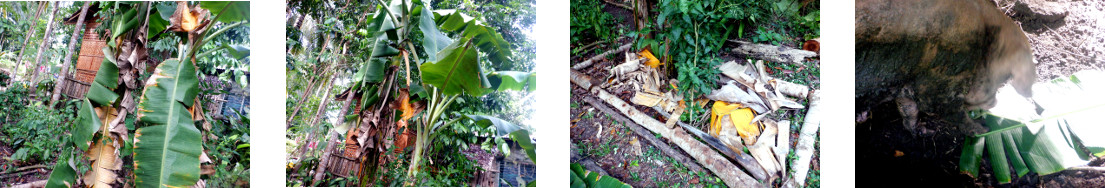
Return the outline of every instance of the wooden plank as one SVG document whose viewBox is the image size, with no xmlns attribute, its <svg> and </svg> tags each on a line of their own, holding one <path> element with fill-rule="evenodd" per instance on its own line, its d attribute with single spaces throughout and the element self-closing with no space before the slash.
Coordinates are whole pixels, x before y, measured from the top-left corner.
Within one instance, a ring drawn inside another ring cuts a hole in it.
<svg viewBox="0 0 1105 188">
<path fill-rule="evenodd" d="M 708 146 L 698 141 L 688 134 L 682 128 L 670 129 L 666 128 L 663 122 L 651 118 L 631 106 L 615 96 L 598 87 L 592 87 L 590 77 L 571 69 L 571 82 L 585 88 L 587 88 L 599 98 L 604 100 L 606 103 L 615 108 L 638 124 L 670 140 L 725 182 L 728 186 L 735 187 L 763 187 L 764 185 L 744 172 L 737 166 L 725 159 L 726 158 L 713 150 Z"/>
</svg>

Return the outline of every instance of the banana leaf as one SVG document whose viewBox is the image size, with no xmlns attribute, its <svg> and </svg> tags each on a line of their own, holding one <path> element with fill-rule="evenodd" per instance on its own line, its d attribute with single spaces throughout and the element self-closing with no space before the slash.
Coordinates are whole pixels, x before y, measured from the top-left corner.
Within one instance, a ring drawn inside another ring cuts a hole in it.
<svg viewBox="0 0 1105 188">
<path fill-rule="evenodd" d="M 479 52 L 465 40 L 458 40 L 438 53 L 438 57 L 442 57 L 441 61 L 424 63 L 419 67 L 422 72 L 421 77 L 423 82 L 432 85 L 441 89 L 444 95 L 455 95 L 465 93 L 474 96 L 482 96 L 489 93 L 490 83 L 482 72 L 479 62 Z"/>
<path fill-rule="evenodd" d="M 91 140 L 94 135 L 101 128 L 101 123 L 99 118 L 96 113 L 94 108 L 89 100 L 84 99 L 78 112 L 78 116 L 74 123 L 75 129 L 71 131 L 75 145 L 82 150 L 87 150 Z"/>
<path fill-rule="evenodd" d="M 514 90 L 521 91 L 523 90 L 531 92 L 536 89 L 536 72 L 505 71 L 499 71 L 488 75 L 487 77 L 491 84 L 492 88 L 496 88 L 497 91 Z"/>
<path fill-rule="evenodd" d="M 983 150 L 985 146 L 985 137 L 968 137 L 964 143 L 963 149 L 961 153 L 960 162 L 960 172 L 964 174 L 970 175 L 972 177 L 978 177 L 978 174 L 981 162 Z"/>
<path fill-rule="evenodd" d="M 969 142 L 974 137 L 985 137 L 984 141 L 996 178 L 1003 183 L 1010 183 L 1010 164 L 1018 176 L 1023 176 L 1031 171 L 1045 176 L 1071 167 L 1085 165 L 1091 157 L 1102 155 L 1105 148 L 1105 137 L 1080 137 L 1079 134 L 1091 134 L 1105 132 L 1105 127 L 1098 125 L 1100 114 L 1105 113 L 1105 99 L 1100 98 L 1100 93 L 1105 92 L 1105 72 L 1097 71 L 1082 71 L 1071 76 L 1057 79 L 1047 82 L 1036 83 L 1033 87 L 1034 97 L 1030 100 L 1020 96 L 1011 86 L 1000 88 L 996 97 L 997 103 L 986 116 L 986 124 L 991 128 L 990 132 L 968 137 Z M 977 165 L 971 162 L 977 146 L 965 143 L 960 165 L 961 171 L 972 175 L 977 174 Z"/>
<path fill-rule="evenodd" d="M 135 134 L 134 157 L 136 172 L 135 181 L 137 187 L 184 187 L 194 185 L 199 179 L 199 161 L 202 143 L 199 130 L 193 124 L 189 110 L 198 92 L 198 83 L 195 67 L 191 62 L 174 59 L 169 59 L 159 65 L 145 86 L 146 90 L 140 99 L 137 114 L 139 121 L 151 126 L 138 128 Z"/>
<path fill-rule="evenodd" d="M 633 186 L 626 184 L 615 178 L 608 176 L 602 176 L 597 173 L 585 170 L 581 165 L 574 163 L 570 164 L 571 172 L 571 179 L 570 185 L 574 188 L 578 187 L 585 188 L 613 188 L 615 187 L 630 188 Z"/>
<path fill-rule="evenodd" d="M 66 150 L 64 154 L 60 155 L 54 167 L 49 176 L 49 178 L 45 187 L 48 188 L 55 188 L 72 187 L 76 186 L 76 172 L 73 166 L 74 162 L 67 156 L 70 156 L 70 151 Z"/>
<path fill-rule="evenodd" d="M 200 7 L 209 10 L 213 14 L 220 14 L 217 21 L 225 23 L 232 23 L 240 21 L 249 19 L 250 15 L 250 2 L 246 1 L 200 1 Z"/>
</svg>

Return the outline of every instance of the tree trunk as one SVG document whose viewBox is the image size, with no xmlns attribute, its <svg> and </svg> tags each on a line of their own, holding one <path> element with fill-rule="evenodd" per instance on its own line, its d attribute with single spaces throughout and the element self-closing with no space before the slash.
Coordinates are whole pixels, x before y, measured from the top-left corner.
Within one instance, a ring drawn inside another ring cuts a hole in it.
<svg viewBox="0 0 1105 188">
<path fill-rule="evenodd" d="M 55 87 L 53 90 L 51 99 L 49 104 L 52 107 L 60 97 L 61 88 L 62 88 L 68 75 L 69 68 L 71 64 L 71 58 L 75 49 L 79 37 L 83 30 L 83 23 L 85 20 L 87 11 L 90 6 L 93 2 L 86 2 L 82 8 L 70 40 L 68 45 L 69 45 L 63 60 L 63 65 L 59 73 L 59 78 L 55 83 Z"/>
<path fill-rule="evenodd" d="M 40 4 L 39 8 L 36 12 L 35 17 L 32 21 L 35 23 L 30 27 L 31 33 L 28 35 L 26 35 L 23 46 L 20 49 L 19 54 L 18 52 L 16 63 L 17 61 L 18 65 L 15 69 L 15 72 L 13 72 L 13 76 L 14 75 L 18 74 L 19 69 L 23 66 L 23 62 L 22 59 L 24 50 L 30 42 L 31 37 L 34 36 L 37 30 L 35 28 L 37 27 L 38 23 L 38 19 L 42 10 L 48 6 L 49 6 L 49 2 L 44 4 Z"/>
<path fill-rule="evenodd" d="M 330 156 L 336 144 L 335 143 L 339 142 L 341 138 L 335 131 L 331 130 L 328 134 L 330 138 L 327 142 L 327 147 L 325 148 L 323 156 L 321 156 L 320 161 L 316 169 L 314 177 L 312 182 L 316 184 L 325 176 L 325 172 L 330 159 Z M 334 125 L 339 125 L 343 124 L 345 119 L 344 117 L 346 113 L 347 113 L 355 95 L 355 91 L 351 90 L 348 94 L 341 110 L 340 110 L 338 122 Z"/>
<path fill-rule="evenodd" d="M 304 105 L 308 98 L 310 94 L 313 94 L 314 89 L 312 89 L 315 85 L 317 81 L 318 77 L 311 77 L 308 83 L 308 87 L 305 88 L 303 92 L 300 96 L 301 97 L 299 101 L 293 111 L 287 117 L 286 123 L 287 127 L 290 127 L 293 121 L 295 116 Z M 318 57 L 321 63 L 321 54 L 326 48 L 325 44 L 329 44 L 330 38 L 325 38 L 325 42 L 321 44 Z M 322 69 L 317 69 L 312 72 L 316 72 L 324 70 L 329 69 L 329 66 L 333 64 L 331 63 Z"/>
<path fill-rule="evenodd" d="M 50 15 L 47 27 L 44 33 L 43 41 L 40 46 L 37 53 L 36 58 L 34 62 L 31 66 L 39 66 L 42 58 L 42 55 L 47 47 L 49 46 L 51 39 L 51 33 L 53 32 L 54 24 L 54 18 L 59 8 L 58 6 L 55 6 L 51 14 Z M 32 70 L 34 77 L 37 77 L 38 73 L 33 67 Z M 35 80 L 32 78 L 32 82 Z"/>
</svg>

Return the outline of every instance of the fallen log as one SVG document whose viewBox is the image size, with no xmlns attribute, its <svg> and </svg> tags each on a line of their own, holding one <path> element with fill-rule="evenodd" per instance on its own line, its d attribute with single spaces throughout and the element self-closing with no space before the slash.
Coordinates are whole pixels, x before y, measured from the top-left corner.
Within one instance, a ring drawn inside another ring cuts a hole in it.
<svg viewBox="0 0 1105 188">
<path fill-rule="evenodd" d="M 795 170 L 793 178 L 787 186 L 790 187 L 804 187 L 806 175 L 807 175 L 815 148 L 814 147 L 815 141 L 820 127 L 821 119 L 819 110 L 820 104 L 820 91 L 815 91 L 810 95 L 809 102 L 809 108 L 805 117 L 803 126 L 801 127 L 800 135 L 797 141 L 796 148 L 796 158 L 793 169 Z"/>
<path fill-rule="evenodd" d="M 604 100 L 608 104 L 612 106 L 638 124 L 670 140 L 712 172 L 729 186 L 734 187 L 763 187 L 763 184 L 742 171 L 739 167 L 730 162 L 716 152 L 687 134 L 683 129 L 669 129 L 664 127 L 664 123 L 654 119 L 634 108 L 629 104 L 625 102 L 601 88 L 593 87 L 589 77 L 572 69 L 570 76 L 572 83 L 588 89 L 599 98 Z"/>
<path fill-rule="evenodd" d="M 45 187 L 47 183 L 47 180 L 38 180 L 40 181 L 36 181 L 28 183 L 16 185 L 14 185 L 10 188 L 38 188 Z"/>
<path fill-rule="evenodd" d="M 707 172 L 693 160 L 689 158 L 683 153 L 675 150 L 669 145 L 654 137 L 650 132 L 626 117 L 602 103 L 601 100 L 591 97 L 582 97 L 583 100 L 613 118 L 619 122 L 623 122 L 640 137 L 645 139 L 646 141 L 655 146 L 663 153 L 688 167 L 690 170 L 698 172 Z"/>
<path fill-rule="evenodd" d="M 729 40 L 739 45 L 731 51 L 749 56 L 750 56 L 756 59 L 760 59 L 769 61 L 790 63 L 795 65 L 804 66 L 802 62 L 806 58 L 819 56 L 816 52 L 771 45 L 759 44 L 737 40 Z"/>
<path fill-rule="evenodd" d="M 753 159 L 750 155 L 746 155 L 742 153 L 738 153 L 721 142 L 718 138 L 698 129 L 693 127 L 686 123 L 677 120 L 677 125 L 696 136 L 729 159 L 737 162 L 740 166 L 744 167 L 745 171 L 749 173 L 758 180 L 763 181 L 767 181 L 767 176 L 762 166 Z M 673 116 L 671 116 L 658 107 L 653 107 L 660 115 L 671 120 Z"/>
<path fill-rule="evenodd" d="M 596 61 L 612 54 L 623 52 L 627 50 L 633 46 L 633 44 L 625 44 L 614 50 L 604 52 L 575 65 L 572 68 L 572 70 L 579 70 L 590 66 Z"/>
</svg>

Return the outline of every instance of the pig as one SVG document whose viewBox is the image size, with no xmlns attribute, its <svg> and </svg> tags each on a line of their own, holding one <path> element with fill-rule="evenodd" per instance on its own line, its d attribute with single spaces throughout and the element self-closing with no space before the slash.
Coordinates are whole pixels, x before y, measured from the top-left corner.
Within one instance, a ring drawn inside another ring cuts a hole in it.
<svg viewBox="0 0 1105 188">
<path fill-rule="evenodd" d="M 995 97 L 997 89 L 1009 82 L 1020 95 L 1030 98 L 1032 94 L 1031 87 L 1036 78 L 1035 62 L 1032 50 L 1024 31 L 989 0 L 856 0 L 855 41 L 855 100 L 857 113 L 866 116 L 871 108 L 883 103 L 895 102 L 905 128 L 916 130 L 918 116 L 922 114 L 939 117 L 967 133 L 981 133 L 988 130 L 968 117 L 967 111 L 991 109 L 996 102 Z M 869 112 L 874 116 L 881 113 Z M 934 127 L 925 127 L 929 129 L 941 129 Z"/>
</svg>

